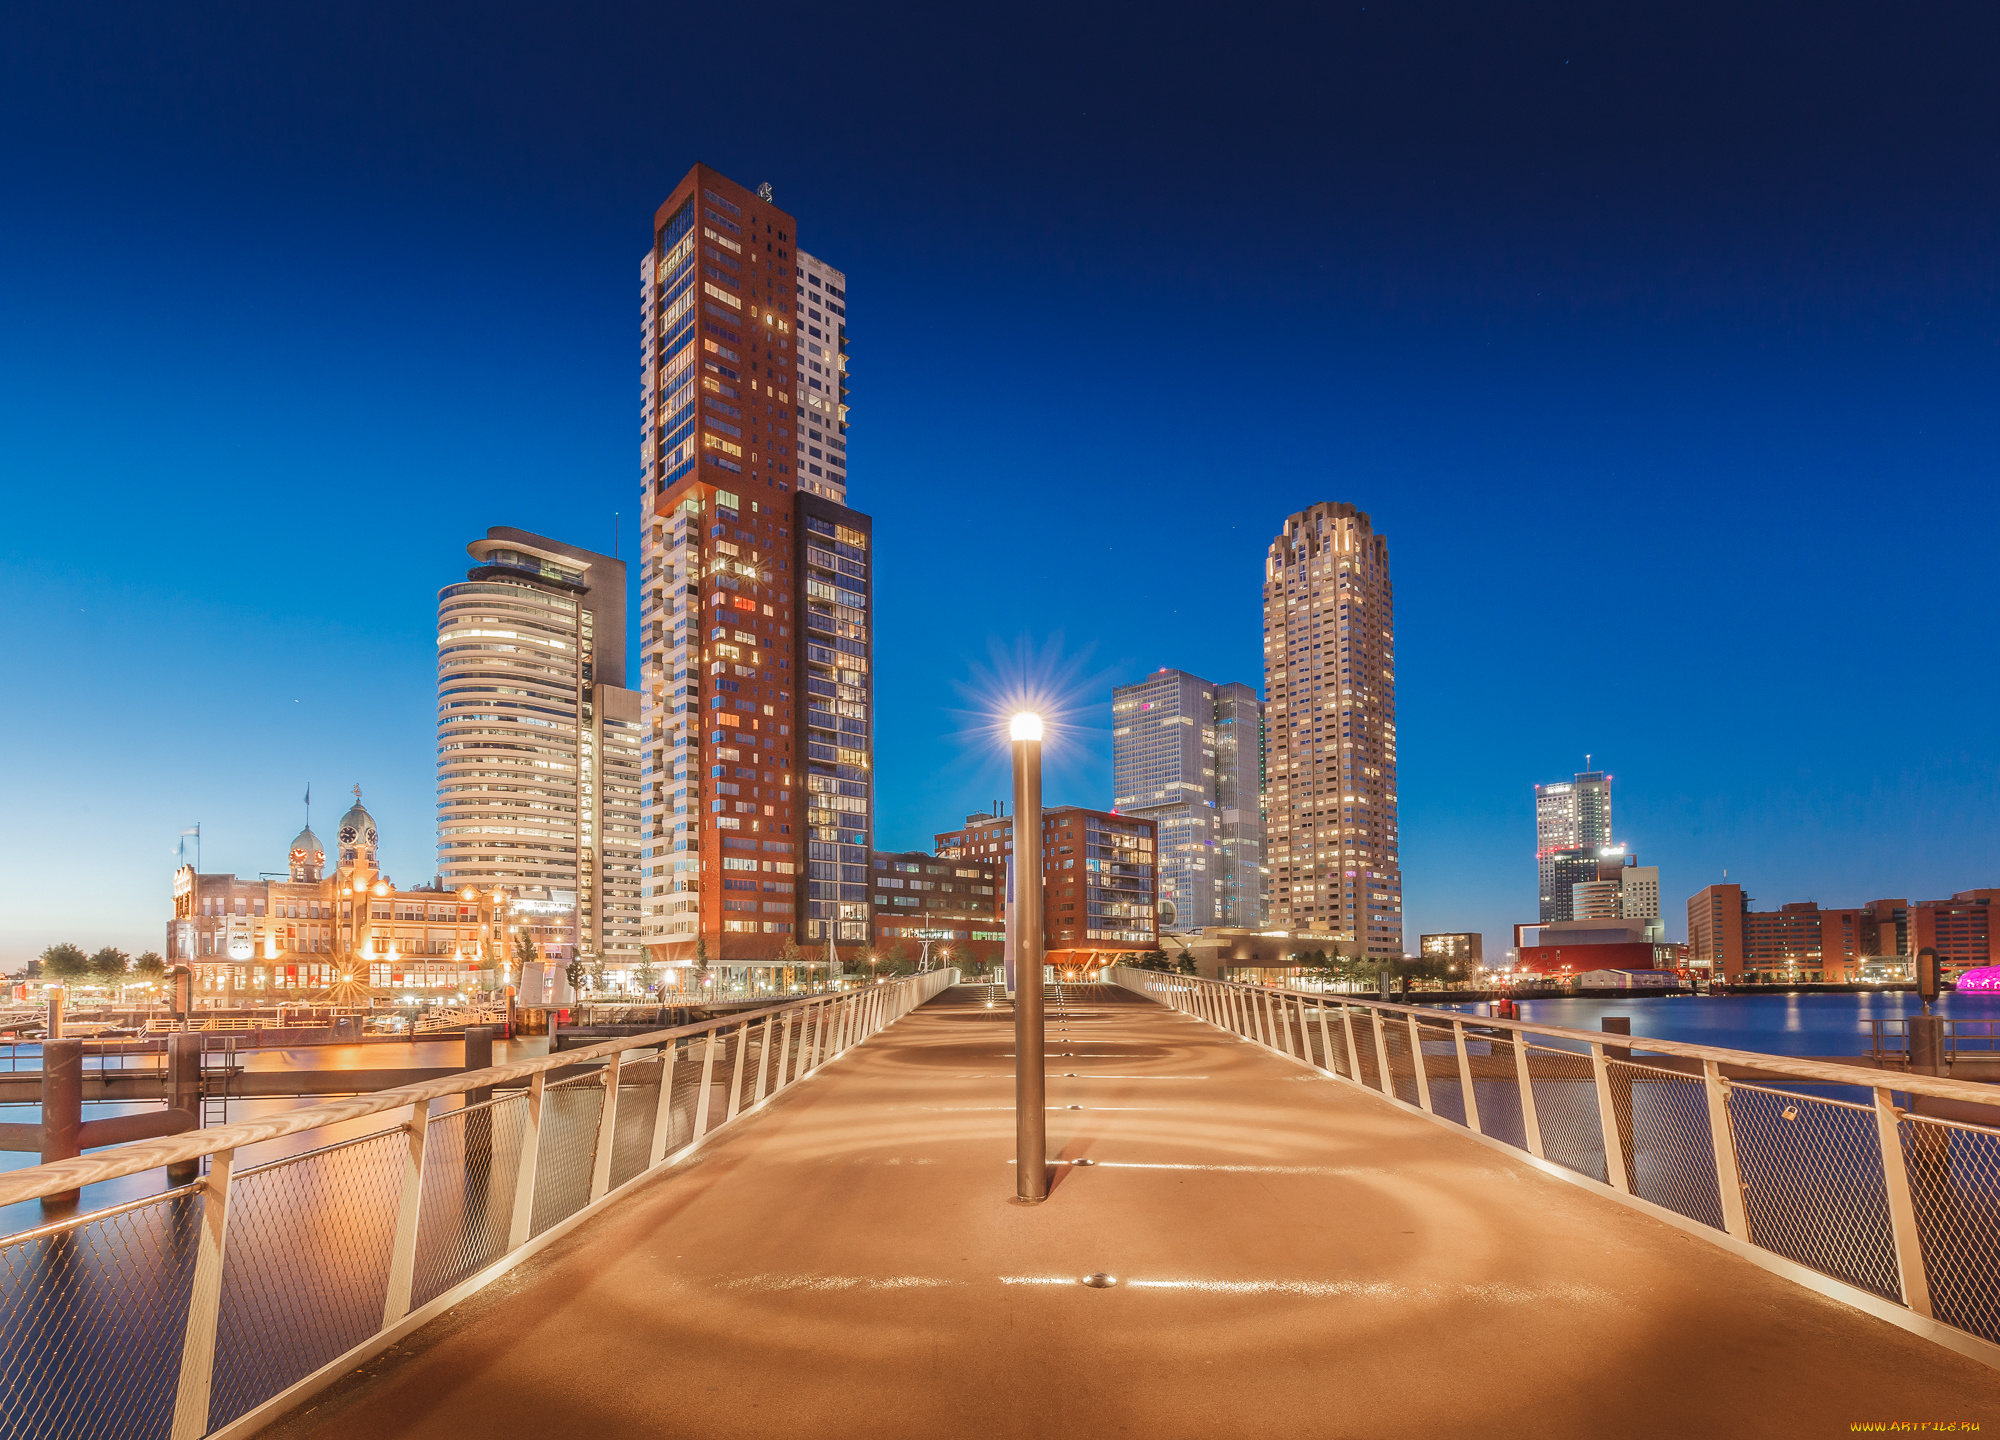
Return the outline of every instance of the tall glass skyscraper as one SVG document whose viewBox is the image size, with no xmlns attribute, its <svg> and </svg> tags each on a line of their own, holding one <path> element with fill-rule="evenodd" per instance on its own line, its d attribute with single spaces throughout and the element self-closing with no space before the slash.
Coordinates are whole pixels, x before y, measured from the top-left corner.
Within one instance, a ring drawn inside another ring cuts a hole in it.
<svg viewBox="0 0 2000 1440">
<path fill-rule="evenodd" d="M 1540 920 L 1565 922 L 1574 918 L 1573 886 L 1597 880 L 1601 852 L 1614 845 L 1612 825 L 1611 777 L 1601 772 L 1576 773 L 1572 781 L 1537 785 L 1535 796 Z"/>
<path fill-rule="evenodd" d="M 1369 956 L 1391 958 L 1403 954 L 1398 808 L 1393 595 L 1386 538 L 1374 532 L 1368 515 L 1349 503 L 1321 503 L 1289 517 L 1268 548 L 1263 592 L 1267 727 L 1266 817 L 1273 892 L 1271 921 L 1290 929 L 1320 929 L 1357 944 Z"/>
<path fill-rule="evenodd" d="M 1113 689 L 1114 808 L 1156 823 L 1160 922 L 1163 928 L 1189 930 L 1210 926 L 1261 926 L 1264 920 L 1263 839 L 1260 786 L 1262 707 L 1253 688 L 1239 683 L 1219 685 L 1182 671 L 1163 668 L 1135 684 Z"/>
</svg>

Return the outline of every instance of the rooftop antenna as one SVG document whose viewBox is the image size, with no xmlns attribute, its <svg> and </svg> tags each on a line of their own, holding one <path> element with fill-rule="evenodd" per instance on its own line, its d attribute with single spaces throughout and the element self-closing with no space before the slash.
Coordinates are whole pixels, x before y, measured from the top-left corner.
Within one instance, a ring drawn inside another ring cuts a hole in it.
<svg viewBox="0 0 2000 1440">
<path fill-rule="evenodd" d="M 768 203 L 773 202 L 773 186 L 767 181 L 759 184 L 756 191 L 759 198 Z"/>
<path fill-rule="evenodd" d="M 614 512 L 614 559 L 619 558 L 620 528 L 620 512 Z"/>
</svg>

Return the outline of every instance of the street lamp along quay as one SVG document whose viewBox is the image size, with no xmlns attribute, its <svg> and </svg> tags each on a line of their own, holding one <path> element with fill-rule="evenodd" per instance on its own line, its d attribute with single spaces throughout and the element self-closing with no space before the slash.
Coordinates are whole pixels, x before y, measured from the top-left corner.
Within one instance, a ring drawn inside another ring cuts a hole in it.
<svg viewBox="0 0 2000 1440">
<path fill-rule="evenodd" d="M 1016 956 L 1015 991 L 1016 1062 L 1017 1199 L 1031 1203 L 1046 1200 L 1047 1190 L 1043 982 L 1043 910 L 1041 813 L 1043 724 L 1038 714 L 1023 711 L 1012 718 L 1010 729 L 1013 758 Z"/>
</svg>

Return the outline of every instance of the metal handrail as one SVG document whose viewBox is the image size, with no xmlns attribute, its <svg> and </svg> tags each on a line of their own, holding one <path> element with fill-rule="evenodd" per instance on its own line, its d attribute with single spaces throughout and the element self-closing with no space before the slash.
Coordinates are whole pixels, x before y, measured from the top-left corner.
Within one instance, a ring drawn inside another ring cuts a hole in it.
<svg viewBox="0 0 2000 1440">
<path fill-rule="evenodd" d="M 2000 1300 L 1988 1278 L 2000 1265 L 2000 1235 L 1988 1221 L 2000 1202 L 2000 1088 L 1950 1079 L 1499 1018 L 1336 995 L 1118 967 L 1110 974 L 1115 983 L 1473 1137 L 1524 1162 L 1723 1246 L 1772 1271 L 2000 1369 Z M 1786 1088 L 1803 1082 L 1864 1090 L 1861 1102 Z"/>
<path fill-rule="evenodd" d="M 44 1352 L 10 1402 L 8 1432 L 120 1436 L 131 1431 L 111 1395 L 171 1395 L 170 1440 L 197 1440 L 213 1430 L 246 1435 L 418 1324 L 486 1284 L 645 1176 L 679 1160 L 957 981 L 949 969 L 680 1026 L 171 1138 L 137 1142 L 0 1176 L 0 1205 L 75 1191 L 81 1186 L 208 1157 L 208 1174 L 159 1194 L 0 1237 L 0 1282 Z M 269 1320 L 243 1326 L 248 1286 L 272 1237 L 330 1204 L 382 1246 L 373 1252 L 387 1268 L 360 1293 L 338 1259 L 323 1270 L 345 1298 L 324 1302 L 283 1263 L 304 1343 L 280 1345 L 284 1361 L 253 1373 L 244 1369 Z M 102 1347 L 75 1292 L 92 1265 L 47 1251 L 56 1236 L 85 1258 L 112 1231 L 110 1266 L 140 1265 L 129 1292 L 170 1311 L 136 1318 L 182 1335 L 178 1356 L 152 1345 L 112 1347 L 138 1383 L 104 1384 Z M 253 1167 L 237 1165 L 241 1146 L 400 1110 L 398 1123 Z M 381 1306 L 379 1326 L 357 1343 L 348 1309 L 357 1298 Z M 325 1167 L 374 1188 L 321 1194 Z M 431 1115 L 430 1101 L 457 1096 L 471 1103 Z M 76 1392 L 95 1396 L 88 1421 L 74 1412 Z M 481 1198 L 471 1209 L 437 1208 L 470 1193 Z M 234 1258 L 237 1290 L 224 1283 L 225 1255 Z M 166 1267 L 188 1265 L 177 1287 Z M 503 1098 L 478 1093 L 514 1086 Z"/>
<path fill-rule="evenodd" d="M 681 1039 L 738 1029 L 785 1012 L 837 1004 L 863 991 L 790 1003 L 636 1036 L 620 1037 L 535 1059 L 498 1065 L 437 1080 L 319 1104 L 273 1116 L 113 1147 L 103 1151 L 0 1174 L 0 1207 L 47 1196 L 173 1164 L 198 1160 L 224 1151 L 473 1091 L 502 1087 L 554 1070 L 571 1068 L 633 1050 L 655 1049 Z"/>
</svg>

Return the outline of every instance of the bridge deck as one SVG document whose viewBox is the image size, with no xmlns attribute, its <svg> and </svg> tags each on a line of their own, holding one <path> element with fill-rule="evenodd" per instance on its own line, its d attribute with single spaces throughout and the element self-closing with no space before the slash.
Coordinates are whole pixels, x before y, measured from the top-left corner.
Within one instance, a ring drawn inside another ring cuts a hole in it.
<svg viewBox="0 0 2000 1440">
<path fill-rule="evenodd" d="M 742 1127 L 327 1393 L 274 1432 L 293 1437 L 815 1437 L 1129 1435 L 1135 1437 L 1536 1435 L 1542 1437 L 1847 1434 L 1853 1421 L 2000 1421 L 2000 1375 L 1351 1089 L 1119 991 L 1092 991 L 1050 1011 L 1050 1149 L 1067 1161 L 1045 1206 L 1012 1203 L 1011 1011 L 963 988 L 938 998 Z M 1100 1270 L 1118 1277 L 1106 1290 L 1075 1283 Z"/>
</svg>

